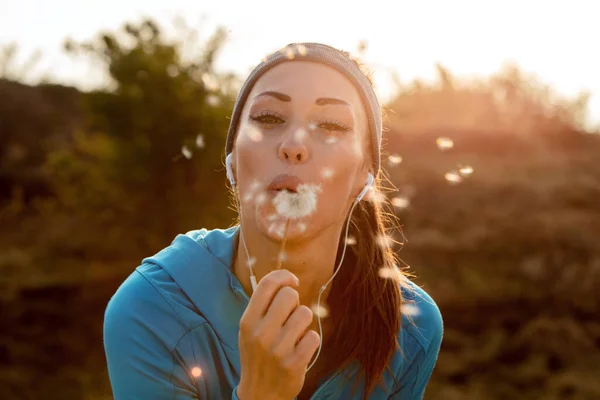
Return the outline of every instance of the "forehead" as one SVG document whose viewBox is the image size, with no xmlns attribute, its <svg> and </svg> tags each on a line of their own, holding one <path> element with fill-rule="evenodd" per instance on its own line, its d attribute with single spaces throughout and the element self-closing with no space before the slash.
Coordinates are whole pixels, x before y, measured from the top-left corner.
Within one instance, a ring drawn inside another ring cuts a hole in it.
<svg viewBox="0 0 600 400">
<path fill-rule="evenodd" d="M 364 111 L 359 93 L 352 83 L 340 72 L 326 65 L 309 61 L 293 61 L 280 64 L 265 72 L 256 82 L 250 94 L 250 98 L 266 90 L 280 92 L 288 95 L 292 98 L 292 102 L 301 101 L 313 102 L 317 98 L 332 97 L 347 101 L 356 113 L 363 115 Z"/>
</svg>

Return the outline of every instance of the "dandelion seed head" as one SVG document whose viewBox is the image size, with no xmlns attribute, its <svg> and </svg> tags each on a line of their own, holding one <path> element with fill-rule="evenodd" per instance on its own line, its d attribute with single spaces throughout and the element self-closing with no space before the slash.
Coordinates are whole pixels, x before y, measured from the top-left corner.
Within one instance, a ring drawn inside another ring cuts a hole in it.
<svg viewBox="0 0 600 400">
<path fill-rule="evenodd" d="M 317 194 L 322 191 L 321 186 L 312 184 L 302 184 L 298 186 L 296 193 L 285 190 L 280 191 L 273 200 L 277 212 L 282 216 L 286 218 L 295 219 L 305 217 L 311 214 L 316 210 L 317 204 Z"/>
</svg>

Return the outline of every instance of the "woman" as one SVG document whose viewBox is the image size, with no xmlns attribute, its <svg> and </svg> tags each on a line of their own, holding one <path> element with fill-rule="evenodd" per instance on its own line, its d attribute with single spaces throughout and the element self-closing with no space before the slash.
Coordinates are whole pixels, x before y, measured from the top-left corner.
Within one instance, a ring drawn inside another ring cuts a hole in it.
<svg viewBox="0 0 600 400">
<path fill-rule="evenodd" d="M 104 337 L 110 379 L 115 399 L 364 399 L 421 399 L 439 353 L 442 337 L 442 318 L 432 298 L 401 275 L 387 241 L 383 213 L 375 197 L 363 199 L 380 173 L 381 111 L 369 79 L 346 53 L 318 43 L 293 44 L 267 58 L 248 76 L 235 104 L 226 145 L 228 175 L 240 216 L 240 224 L 225 230 L 200 230 L 177 236 L 170 246 L 144 261 L 111 298 L 105 314 Z"/>
</svg>

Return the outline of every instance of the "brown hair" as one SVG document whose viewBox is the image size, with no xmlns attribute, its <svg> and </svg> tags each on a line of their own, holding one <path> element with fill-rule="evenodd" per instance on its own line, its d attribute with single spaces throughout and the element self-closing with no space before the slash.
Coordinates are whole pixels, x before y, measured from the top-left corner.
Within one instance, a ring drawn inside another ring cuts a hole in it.
<svg viewBox="0 0 600 400">
<path fill-rule="evenodd" d="M 364 400 L 366 400 L 378 383 L 383 384 L 382 377 L 387 368 L 397 385 L 395 374 L 389 368 L 389 363 L 397 349 L 401 350 L 398 341 L 401 323 L 401 308 L 403 301 L 400 286 L 407 274 L 398 267 L 398 261 L 390 244 L 394 242 L 390 234 L 393 229 L 399 228 L 395 214 L 384 210 L 384 206 L 392 207 L 387 201 L 381 201 L 378 194 L 383 190 L 381 171 L 371 192 L 376 194 L 356 205 L 351 217 L 349 233 L 354 238 L 356 243 L 348 246 L 339 273 L 333 281 L 327 301 L 332 323 L 332 333 L 323 339 L 322 354 L 323 364 L 315 364 L 316 375 L 322 377 L 346 368 L 356 359 L 359 363 L 358 375 L 353 390 L 353 394 L 363 376 L 365 381 Z M 339 264 L 345 240 L 345 226 L 349 215 L 344 223 L 339 243 L 335 266 Z M 380 275 L 381 268 L 389 268 L 394 270 L 398 279 L 383 279 Z M 370 75 L 359 61 L 351 57 L 348 52 L 342 53 L 355 62 L 373 85 Z M 389 393 L 396 388 L 387 388 L 382 385 L 384 391 Z M 235 196 L 232 187 L 230 193 Z"/>
</svg>

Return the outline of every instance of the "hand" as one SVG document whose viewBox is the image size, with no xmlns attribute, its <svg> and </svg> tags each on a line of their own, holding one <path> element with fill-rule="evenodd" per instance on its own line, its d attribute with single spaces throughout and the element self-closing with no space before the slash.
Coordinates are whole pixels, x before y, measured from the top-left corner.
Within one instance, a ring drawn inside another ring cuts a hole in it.
<svg viewBox="0 0 600 400">
<path fill-rule="evenodd" d="M 312 330 L 306 332 L 312 321 L 313 314 L 310 308 L 299 304 L 299 296 L 295 288 L 299 287 L 299 280 L 290 272 L 284 269 L 271 272 L 260 281 L 240 321 L 239 342 L 241 369 L 241 376 L 237 394 L 240 400 L 292 399 L 299 394 L 304 384 L 307 366 L 318 347 L 320 342 L 320 335 Z"/>
</svg>

